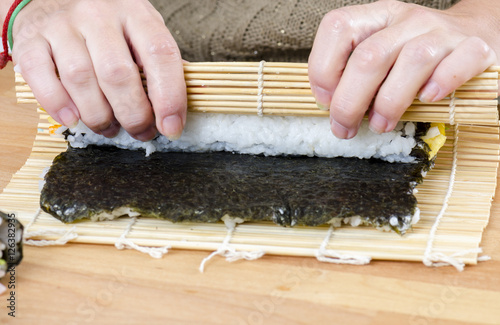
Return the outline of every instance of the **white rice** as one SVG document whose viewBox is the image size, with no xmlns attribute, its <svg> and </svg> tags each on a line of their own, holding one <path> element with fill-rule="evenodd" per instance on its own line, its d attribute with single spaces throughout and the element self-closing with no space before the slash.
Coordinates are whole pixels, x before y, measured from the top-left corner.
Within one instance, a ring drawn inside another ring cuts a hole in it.
<svg viewBox="0 0 500 325">
<path fill-rule="evenodd" d="M 383 231 L 390 232 L 394 230 L 390 227 L 398 227 L 400 220 L 397 216 L 391 216 L 389 219 L 389 224 L 381 226 L 374 225 L 372 220 L 363 218 L 359 216 L 353 216 L 351 217 L 335 217 L 329 220 L 327 223 L 334 226 L 336 228 L 340 228 L 343 224 L 348 225 L 352 227 L 365 226 L 375 226 L 378 230 Z M 420 211 L 417 207 L 413 215 L 407 215 L 402 217 L 401 220 L 405 225 L 408 225 L 408 229 L 412 225 L 416 224 L 420 219 Z"/>
<path fill-rule="evenodd" d="M 100 221 L 113 220 L 121 216 L 127 215 L 130 217 L 137 217 L 141 215 L 141 214 L 128 207 L 119 207 L 108 213 L 109 212 L 102 212 L 96 215 L 93 215 L 91 218 L 92 221 Z"/>
<path fill-rule="evenodd" d="M 122 129 L 116 137 L 108 138 L 94 133 L 81 122 L 75 128 L 69 129 L 72 134 L 67 138 L 71 146 L 79 148 L 85 147 L 91 144 L 116 146 L 120 148 L 137 150 L 142 149 L 148 155 L 156 151 L 188 151 L 192 152 L 225 151 L 249 154 L 261 154 L 269 156 L 284 155 L 296 155 L 324 157 L 340 157 L 377 158 L 392 162 L 413 162 L 414 158 L 409 155 L 416 144 L 415 135 L 415 125 L 410 122 L 404 123 L 400 122 L 394 131 L 382 134 L 376 134 L 370 131 L 367 122 L 363 122 L 357 136 L 349 140 L 339 140 L 331 133 L 328 119 L 323 117 L 291 117 L 271 116 L 261 117 L 250 115 L 243 115 L 196 113 L 190 113 L 188 117 L 185 129 L 179 140 L 171 141 L 162 135 L 151 141 L 143 142 L 134 139 Z"/>
</svg>

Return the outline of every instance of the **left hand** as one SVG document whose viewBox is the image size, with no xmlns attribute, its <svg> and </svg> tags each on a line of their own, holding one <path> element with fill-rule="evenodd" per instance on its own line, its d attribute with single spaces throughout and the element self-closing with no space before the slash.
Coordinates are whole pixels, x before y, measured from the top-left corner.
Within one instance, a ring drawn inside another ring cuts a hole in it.
<svg viewBox="0 0 500 325">
<path fill-rule="evenodd" d="M 378 134 L 393 130 L 403 113 L 420 91 L 420 101 L 431 102 L 440 100 L 471 78 L 499 61 L 497 54 L 485 40 L 487 33 L 498 35 L 498 30 L 489 24 L 487 19 L 482 19 L 464 10 L 450 9 L 442 11 L 392 0 L 387 0 L 364 5 L 348 7 L 332 11 L 326 15 L 320 24 L 309 60 L 309 76 L 311 87 L 320 108 L 330 109 L 331 131 L 339 138 L 351 138 L 356 135 L 364 115 L 369 110 L 370 129 Z M 486 5 L 486 1 L 475 1 L 480 10 L 489 10 L 499 14 L 500 4 Z"/>
</svg>

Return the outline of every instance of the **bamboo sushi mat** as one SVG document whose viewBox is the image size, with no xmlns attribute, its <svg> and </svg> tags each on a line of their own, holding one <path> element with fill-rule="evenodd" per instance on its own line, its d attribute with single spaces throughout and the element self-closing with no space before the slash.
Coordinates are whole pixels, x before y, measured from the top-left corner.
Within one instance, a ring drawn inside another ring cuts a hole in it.
<svg viewBox="0 0 500 325">
<path fill-rule="evenodd" d="M 427 265 L 452 265 L 462 270 L 464 264 L 477 264 L 480 252 L 479 247 L 483 231 L 487 225 L 493 196 L 495 192 L 500 151 L 499 128 L 495 126 L 447 126 L 447 142 L 438 155 L 435 166 L 427 175 L 423 183 L 417 187 L 418 206 L 421 212 L 421 220 L 404 236 L 367 227 L 300 227 L 286 228 L 269 223 L 245 223 L 237 225 L 234 231 L 229 231 L 222 222 L 216 224 L 172 223 L 158 219 L 122 217 L 116 220 L 99 222 L 83 221 L 72 224 L 65 224 L 39 210 L 39 186 L 40 176 L 51 164 L 54 157 L 67 148 L 64 139 L 49 135 L 48 116 L 40 110 L 40 121 L 32 152 L 24 167 L 18 171 L 0 196 L 0 208 L 9 212 L 15 212 L 25 227 L 25 244 L 42 246 L 64 244 L 68 242 L 114 245 L 118 248 L 132 248 L 148 253 L 154 257 L 160 257 L 170 249 L 184 249 L 213 251 L 230 259 L 244 258 L 251 259 L 259 257 L 264 254 L 315 257 L 322 261 L 353 264 L 366 264 L 371 260 L 420 261 Z"/>
</svg>

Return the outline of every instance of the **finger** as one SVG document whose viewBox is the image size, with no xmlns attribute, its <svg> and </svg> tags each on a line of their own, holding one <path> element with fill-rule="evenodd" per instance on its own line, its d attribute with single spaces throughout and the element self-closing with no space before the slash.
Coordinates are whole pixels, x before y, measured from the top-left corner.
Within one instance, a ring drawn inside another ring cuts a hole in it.
<svg viewBox="0 0 500 325">
<path fill-rule="evenodd" d="M 128 31 L 135 54 L 139 62 L 143 63 L 143 68 L 147 78 L 148 95 L 152 104 L 155 114 L 157 127 L 159 131 L 170 139 L 176 139 L 180 137 L 186 121 L 187 98 L 183 67 L 183 62 L 177 45 L 158 14 L 158 19 L 152 19 L 149 14 L 143 18 L 139 17 L 130 24 L 130 31 Z"/>
<path fill-rule="evenodd" d="M 355 6 L 334 10 L 328 13 L 321 22 L 317 32 L 309 58 L 309 79 L 313 93 L 320 108 L 326 110 L 330 107 L 331 100 L 334 92 L 339 82 L 351 52 L 361 42 L 374 33 L 382 29 L 386 26 L 386 21 L 385 14 L 377 9 L 381 6 L 377 4 L 370 4 L 362 6 Z"/>
<path fill-rule="evenodd" d="M 433 73 L 429 80 L 422 89 L 420 96 L 420 100 L 424 102 L 434 102 L 442 99 L 452 92 L 461 85 L 476 75 L 482 72 L 492 65 L 496 63 L 498 59 L 495 53 L 485 41 L 477 37 L 468 37 L 459 44 L 452 53 L 442 60 Z"/>
<path fill-rule="evenodd" d="M 330 106 L 331 100 L 336 87 L 339 81 L 353 47 L 353 41 L 356 31 L 349 23 L 351 19 L 350 13 L 346 10 L 339 9 L 328 13 L 322 20 L 318 29 L 308 61 L 308 72 L 311 89 L 315 97 L 318 107 L 323 110 L 328 110 Z"/>
<path fill-rule="evenodd" d="M 23 77 L 30 86 L 35 96 L 42 107 L 58 122 L 68 127 L 74 127 L 78 123 L 80 116 L 75 104 L 61 83 L 56 74 L 56 68 L 52 60 L 50 46 L 43 38 L 34 38 L 25 41 L 20 40 L 14 44 L 13 53 L 15 62 L 19 67 L 22 72 Z"/>
<path fill-rule="evenodd" d="M 382 133 L 392 131 L 398 122 L 404 112 L 412 103 L 416 95 L 432 74 L 435 68 L 456 46 L 464 38 L 462 35 L 452 36 L 448 33 L 446 34 L 438 30 L 415 37 L 407 42 L 401 50 L 393 67 L 377 93 L 369 118 L 370 120 L 370 129 L 376 133 Z"/>
<path fill-rule="evenodd" d="M 123 34 L 123 27 L 119 24 L 108 23 L 110 25 L 94 24 L 88 26 L 83 35 L 87 41 L 87 46 L 94 68 L 99 85 L 111 107 L 116 118 L 121 125 L 130 135 L 139 140 L 144 141 L 152 139 L 156 134 L 152 109 L 144 90 L 138 68 L 133 59 Z"/>
<path fill-rule="evenodd" d="M 353 51 L 334 94 L 332 100 L 330 107 L 330 116 L 332 127 L 332 131 L 338 138 L 351 138 L 355 136 L 363 118 L 380 86 L 386 77 L 397 58 L 400 50 L 405 40 L 409 36 L 402 31 L 388 28 L 371 36 L 356 47 Z"/>
<path fill-rule="evenodd" d="M 57 38 L 54 38 L 51 44 L 54 60 L 57 66 L 61 81 L 68 93 L 79 110 L 82 120 L 87 126 L 95 132 L 110 137 L 115 136 L 119 131 L 119 124 L 115 119 L 111 107 L 100 88 L 95 75 L 91 60 L 84 42 L 83 38 L 70 30 L 60 30 Z"/>
</svg>

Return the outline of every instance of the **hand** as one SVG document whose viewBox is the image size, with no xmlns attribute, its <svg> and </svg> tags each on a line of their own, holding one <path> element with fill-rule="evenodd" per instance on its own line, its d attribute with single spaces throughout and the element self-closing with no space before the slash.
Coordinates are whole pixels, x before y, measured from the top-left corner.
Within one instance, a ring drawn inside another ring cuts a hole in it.
<svg viewBox="0 0 500 325">
<path fill-rule="evenodd" d="M 173 38 L 167 29 L 160 14 L 145 0 L 110 0 L 106 1 L 92 0 L 36 0 L 27 5 L 16 18 L 13 30 L 13 59 L 41 105 L 55 119 L 66 127 L 74 126 L 80 119 L 95 132 L 110 137 L 115 136 L 121 126 L 136 139 L 144 141 L 152 139 L 158 131 L 170 138 L 180 137 L 186 118 L 186 92 L 181 55 Z M 147 79 L 148 96 L 143 89 L 139 68 L 143 69 Z"/>
<path fill-rule="evenodd" d="M 472 77 L 484 71 L 487 67 L 498 63 L 500 48 L 496 45 L 497 54 L 485 40 L 488 34 L 496 35 L 496 43 L 499 37 L 498 26 L 492 26 L 486 17 L 491 14 L 474 16 L 473 2 L 478 9 L 494 11 L 497 16 L 500 12 L 500 5 L 486 1 L 469 1 L 468 9 L 465 2 L 445 11 L 439 11 L 412 4 L 389 0 L 335 10 L 326 15 L 320 24 L 309 60 L 309 76 L 312 90 L 320 108 L 330 109 L 331 130 L 338 138 L 351 138 L 355 136 L 364 115 L 369 110 L 370 128 L 377 134 L 393 130 L 406 108 L 410 106 L 418 92 L 422 102 L 431 102 L 440 100 Z"/>
</svg>

